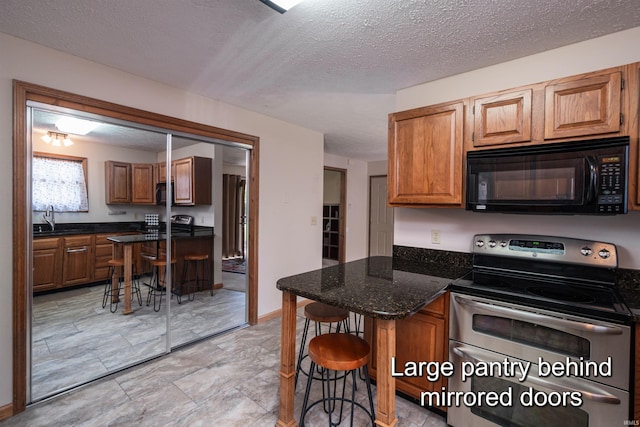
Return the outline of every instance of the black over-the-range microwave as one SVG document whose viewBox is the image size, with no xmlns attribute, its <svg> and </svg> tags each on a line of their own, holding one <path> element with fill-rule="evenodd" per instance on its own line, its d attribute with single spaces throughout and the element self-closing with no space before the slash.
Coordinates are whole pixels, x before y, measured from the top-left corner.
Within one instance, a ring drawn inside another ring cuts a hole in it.
<svg viewBox="0 0 640 427">
<path fill-rule="evenodd" d="M 481 212 L 525 213 L 534 214 L 596 214 L 605 215 L 627 213 L 627 197 L 629 137 L 615 137 L 595 140 L 566 142 L 523 147 L 493 149 L 467 153 L 466 190 L 466 209 Z"/>
</svg>

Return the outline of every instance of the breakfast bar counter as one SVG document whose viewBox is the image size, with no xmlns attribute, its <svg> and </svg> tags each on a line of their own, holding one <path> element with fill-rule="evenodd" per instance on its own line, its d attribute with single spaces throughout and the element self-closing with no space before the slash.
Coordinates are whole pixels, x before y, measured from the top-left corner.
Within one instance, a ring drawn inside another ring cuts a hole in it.
<svg viewBox="0 0 640 427">
<path fill-rule="evenodd" d="M 295 381 L 296 297 L 300 296 L 377 319 L 375 335 L 378 362 L 376 424 L 382 427 L 396 425 L 395 402 L 395 381 L 391 374 L 391 358 L 395 356 L 395 321 L 412 315 L 444 293 L 451 282 L 468 271 L 454 265 L 415 262 L 389 257 L 371 257 L 284 278 L 277 281 L 277 288 L 283 291 L 280 381 L 280 408 L 277 426 L 296 426 L 293 416 Z"/>
</svg>

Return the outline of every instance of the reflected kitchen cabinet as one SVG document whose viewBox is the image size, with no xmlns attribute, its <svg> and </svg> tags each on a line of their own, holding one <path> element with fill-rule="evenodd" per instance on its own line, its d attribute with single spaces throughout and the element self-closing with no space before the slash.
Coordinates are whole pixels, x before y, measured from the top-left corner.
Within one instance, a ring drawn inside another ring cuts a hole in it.
<svg viewBox="0 0 640 427">
<path fill-rule="evenodd" d="M 106 204 L 155 204 L 154 164 L 150 163 L 129 163 L 114 161 L 105 161 L 105 186 Z"/>
<path fill-rule="evenodd" d="M 178 205 L 210 205 L 212 202 L 212 158 L 196 157 L 194 156 L 172 161 L 172 174 L 174 178 L 175 203 Z"/>
<path fill-rule="evenodd" d="M 131 165 L 132 169 L 132 181 L 131 202 L 135 204 L 155 204 L 154 168 L 154 164 L 143 164 L 135 163 Z"/>
<path fill-rule="evenodd" d="M 63 285 L 65 286 L 90 282 L 92 278 L 93 264 L 92 253 L 93 255 L 93 243 L 92 236 L 88 235 L 81 235 L 83 236 L 64 237 L 63 270 Z"/>
<path fill-rule="evenodd" d="M 106 204 L 116 204 L 131 203 L 131 164 L 122 162 L 110 161 L 105 161 L 105 186 Z"/>
<path fill-rule="evenodd" d="M 40 291 L 48 290 L 60 287 L 62 282 L 62 238 L 42 238 L 42 239 L 33 239 L 33 291 Z"/>
</svg>

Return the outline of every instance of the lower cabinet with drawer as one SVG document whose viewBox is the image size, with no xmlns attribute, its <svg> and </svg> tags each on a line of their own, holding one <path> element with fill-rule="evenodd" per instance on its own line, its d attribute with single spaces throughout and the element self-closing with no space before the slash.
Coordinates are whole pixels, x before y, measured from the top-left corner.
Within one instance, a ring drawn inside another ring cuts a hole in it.
<svg viewBox="0 0 640 427">
<path fill-rule="evenodd" d="M 34 292 L 56 289 L 62 286 L 62 260 L 63 242 L 62 238 L 57 237 L 55 238 L 48 238 L 34 239 L 32 247 L 33 251 L 32 265 L 33 269 L 32 278 Z"/>
<path fill-rule="evenodd" d="M 441 296 L 412 316 L 396 321 L 396 353 L 395 360 L 396 372 L 402 371 L 408 362 L 437 362 L 442 363 L 448 360 L 448 329 L 449 291 Z M 396 378 L 396 390 L 419 400 L 422 392 L 440 391 L 447 386 L 446 378 L 441 377 L 436 381 L 430 381 L 424 376 L 413 377 L 405 376 Z M 375 329 L 375 319 L 365 319 L 365 338 L 370 343 L 372 359 L 369 366 L 371 377 L 376 378 L 377 361 L 375 359 L 376 350 Z M 440 410 L 446 411 L 446 407 L 439 407 Z"/>
<path fill-rule="evenodd" d="M 91 282 L 93 269 L 93 235 L 79 235 L 81 236 L 63 237 L 64 244 L 63 257 L 63 286 L 68 286 Z"/>
</svg>

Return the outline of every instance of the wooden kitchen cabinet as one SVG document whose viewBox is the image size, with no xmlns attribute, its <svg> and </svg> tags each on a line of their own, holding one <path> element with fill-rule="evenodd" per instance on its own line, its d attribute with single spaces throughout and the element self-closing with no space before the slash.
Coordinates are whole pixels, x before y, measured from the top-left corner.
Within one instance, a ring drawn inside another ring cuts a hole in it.
<svg viewBox="0 0 640 427">
<path fill-rule="evenodd" d="M 389 115 L 388 176 L 388 203 L 392 206 L 462 206 L 463 145 L 463 101 L 393 113 Z"/>
<path fill-rule="evenodd" d="M 63 263 L 63 280 L 62 285 L 66 286 L 84 283 L 88 283 L 92 281 L 93 263 L 93 235 L 78 235 L 80 236 L 63 237 L 64 244 Z"/>
<path fill-rule="evenodd" d="M 441 363 L 448 360 L 448 330 L 449 292 L 447 292 L 412 316 L 396 321 L 396 371 L 402 370 L 406 362 L 428 362 L 433 361 Z M 420 377 L 396 377 L 396 389 L 401 392 L 416 399 L 420 399 L 421 392 L 438 391 L 447 386 L 447 378 L 441 377 L 438 381 L 430 382 L 423 376 Z M 375 319 L 365 319 L 365 338 L 371 345 L 371 359 L 369 365 L 371 377 L 376 378 L 377 366 L 375 344 Z M 438 407 L 445 412 L 447 407 Z"/>
<path fill-rule="evenodd" d="M 476 98 L 472 99 L 474 125 L 472 139 L 474 147 L 490 146 L 513 143 L 528 142 L 532 140 L 532 98 L 533 91 L 531 88 Z"/>
<path fill-rule="evenodd" d="M 105 188 L 106 204 L 122 204 L 131 203 L 131 164 L 122 162 L 112 161 L 105 161 Z"/>
<path fill-rule="evenodd" d="M 32 280 L 34 292 L 54 289 L 60 287 L 62 283 L 62 238 L 42 238 L 40 239 L 34 239 L 32 244 L 33 254 L 33 276 Z"/>
<path fill-rule="evenodd" d="M 616 133 L 621 131 L 622 95 L 622 74 L 620 70 L 590 73 L 551 81 L 545 86 L 544 105 L 544 139 L 589 136 Z"/>
<path fill-rule="evenodd" d="M 172 173 L 174 181 L 175 203 L 178 205 L 210 205 L 212 202 L 212 158 L 207 158 L 194 156 L 172 161 Z"/>
<path fill-rule="evenodd" d="M 131 202 L 135 204 L 155 204 L 155 187 L 154 164 L 145 164 L 135 163 L 131 165 L 132 180 L 131 195 Z"/>
</svg>

